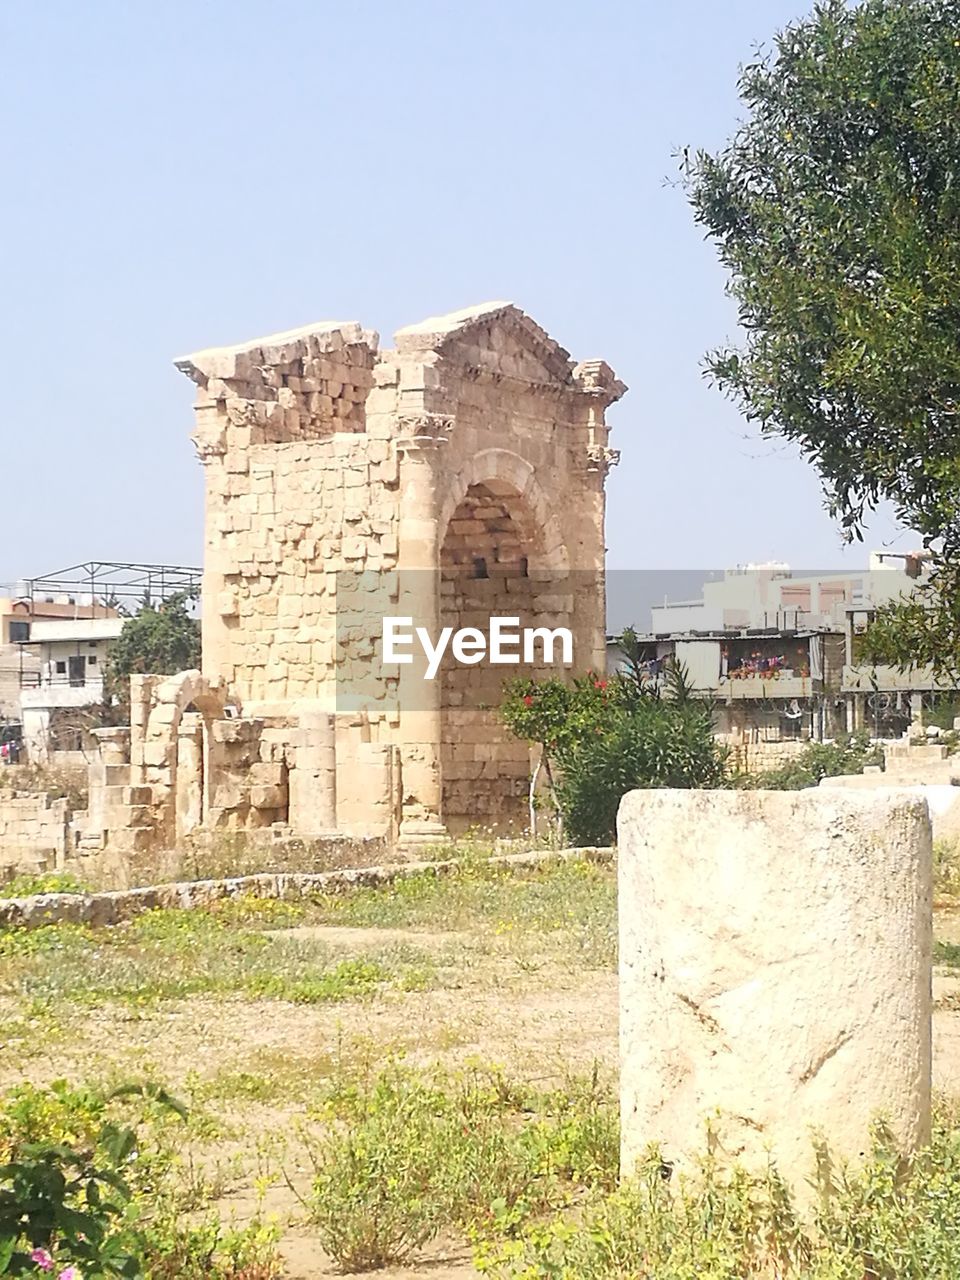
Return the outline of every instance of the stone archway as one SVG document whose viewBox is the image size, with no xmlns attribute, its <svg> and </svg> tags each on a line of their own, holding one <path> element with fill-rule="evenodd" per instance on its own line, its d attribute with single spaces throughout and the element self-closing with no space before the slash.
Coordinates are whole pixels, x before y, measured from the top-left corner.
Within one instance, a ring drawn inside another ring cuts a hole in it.
<svg viewBox="0 0 960 1280">
<path fill-rule="evenodd" d="M 196 669 L 157 680 L 150 693 L 150 707 L 143 729 L 143 781 L 152 786 L 164 837 L 174 839 L 202 824 L 209 807 L 210 755 L 210 725 L 224 715 L 226 697 L 223 685 L 208 680 Z M 195 732 L 180 734 L 181 726 L 188 716 L 194 717 Z"/>
<path fill-rule="evenodd" d="M 573 604 L 566 591 L 566 554 L 530 464 L 504 450 L 489 450 L 476 456 L 448 492 L 442 510 L 440 557 L 440 627 L 474 627 L 487 633 L 491 616 L 518 618 L 520 628 L 568 626 Z M 526 825 L 530 748 L 512 737 L 497 715 L 505 683 L 522 669 L 485 663 L 467 667 L 447 656 L 440 673 L 440 759 L 443 823 L 452 834 L 481 824 L 520 829 Z M 523 675 L 547 675 L 548 667 L 523 665 Z"/>
</svg>

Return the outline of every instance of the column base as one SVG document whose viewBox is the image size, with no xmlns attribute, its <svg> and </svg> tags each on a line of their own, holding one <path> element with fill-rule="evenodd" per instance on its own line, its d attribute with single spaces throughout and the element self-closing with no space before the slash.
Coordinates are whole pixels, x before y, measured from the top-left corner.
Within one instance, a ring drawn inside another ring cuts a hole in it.
<svg viewBox="0 0 960 1280">
<path fill-rule="evenodd" d="M 445 826 L 439 818 L 431 817 L 405 819 L 401 821 L 397 844 L 398 852 L 411 856 L 422 852 L 431 846 L 451 844 L 451 838 Z"/>
</svg>

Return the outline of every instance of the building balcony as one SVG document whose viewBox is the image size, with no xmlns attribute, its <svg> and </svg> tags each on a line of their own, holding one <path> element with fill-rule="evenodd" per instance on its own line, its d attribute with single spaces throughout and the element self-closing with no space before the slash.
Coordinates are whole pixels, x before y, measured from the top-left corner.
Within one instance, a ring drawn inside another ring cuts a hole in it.
<svg viewBox="0 0 960 1280">
<path fill-rule="evenodd" d="M 88 678 L 79 682 L 66 676 L 47 677 L 40 674 L 24 672 L 21 678 L 20 705 L 23 710 L 36 709 L 78 708 L 97 704 L 103 701 L 104 692 L 102 678 Z"/>
<path fill-rule="evenodd" d="M 722 678 L 716 693 L 717 698 L 730 701 L 768 699 L 807 698 L 824 691 L 823 680 L 814 680 L 810 677 L 787 672 L 764 672 L 738 678 Z"/>
<path fill-rule="evenodd" d="M 953 690 L 956 686 L 953 682 L 936 678 L 931 667 L 925 666 L 900 671 L 897 667 L 885 665 L 871 666 L 844 665 L 842 673 L 842 692 L 854 692 L 861 691 L 865 693 L 903 691 Z"/>
</svg>

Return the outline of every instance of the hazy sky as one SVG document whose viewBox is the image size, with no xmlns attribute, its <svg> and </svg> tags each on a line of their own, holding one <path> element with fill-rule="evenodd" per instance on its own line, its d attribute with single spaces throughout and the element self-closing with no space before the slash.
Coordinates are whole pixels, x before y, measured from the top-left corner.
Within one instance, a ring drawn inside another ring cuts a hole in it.
<svg viewBox="0 0 960 1280">
<path fill-rule="evenodd" d="M 90 559 L 200 563 L 202 475 L 190 444 L 192 387 L 170 363 L 175 355 L 328 318 L 357 319 L 388 338 L 401 325 L 484 300 L 513 299 L 578 358 L 604 356 L 632 389 L 610 416 L 623 461 L 609 481 L 608 562 L 615 568 L 719 567 L 770 557 L 821 567 L 864 562 L 863 548 L 846 552 L 823 509 L 815 475 L 788 447 L 758 441 L 700 374 L 702 353 L 734 331 L 719 267 L 671 179 L 677 145 L 720 145 L 737 120 L 736 68 L 759 40 L 810 6 L 779 0 L 678 0 L 668 5 L 637 0 L 446 0 L 351 3 L 346 0 L 47 0 L 42 5 L 0 0 L 0 157 L 5 195 L 0 212 L 0 338 L 7 368 L 0 445 L 5 535 L 0 542 L 0 583 Z M 877 522 L 872 542 L 890 539 L 892 526 Z"/>
</svg>

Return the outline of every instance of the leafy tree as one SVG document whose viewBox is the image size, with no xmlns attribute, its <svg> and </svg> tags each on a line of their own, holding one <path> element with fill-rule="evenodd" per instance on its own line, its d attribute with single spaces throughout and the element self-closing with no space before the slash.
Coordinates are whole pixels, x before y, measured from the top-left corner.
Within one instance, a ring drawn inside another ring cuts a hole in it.
<svg viewBox="0 0 960 1280">
<path fill-rule="evenodd" d="M 517 736 L 540 746 L 566 834 L 579 844 L 604 844 L 614 839 L 619 801 L 630 789 L 649 787 L 712 787 L 725 781 L 725 754 L 715 740 L 710 705 L 694 697 L 681 666 L 667 667 L 665 687 L 648 679 L 636 655 L 637 646 L 632 631 L 626 631 L 620 641 L 628 660 L 626 672 L 606 678 L 591 674 L 567 684 L 555 678 L 542 682 L 519 680 L 509 687 L 501 712 L 505 722 Z"/>
<path fill-rule="evenodd" d="M 931 581 L 908 606 L 884 609 L 873 660 L 932 661 L 942 670 L 960 668 L 960 72 L 960 3 L 956 0 L 869 0 L 850 7 L 841 0 L 828 0 L 775 37 L 772 49 L 742 69 L 739 88 L 748 116 L 722 151 L 683 154 L 683 172 L 695 215 L 717 245 L 745 335 L 742 347 L 716 350 L 707 357 L 708 372 L 760 430 L 792 440 L 821 473 L 829 507 L 849 538 L 861 538 L 865 517 L 882 499 L 892 501 L 900 521 L 917 531 L 934 554 Z"/>
<path fill-rule="evenodd" d="M 188 597 L 182 593 L 171 596 L 157 606 L 145 604 L 137 614 L 125 621 L 121 634 L 111 652 L 107 670 L 107 683 L 110 694 L 123 703 L 129 697 L 129 677 L 133 674 L 168 675 L 199 667 L 201 654 L 200 623 L 188 613 Z"/>
</svg>

